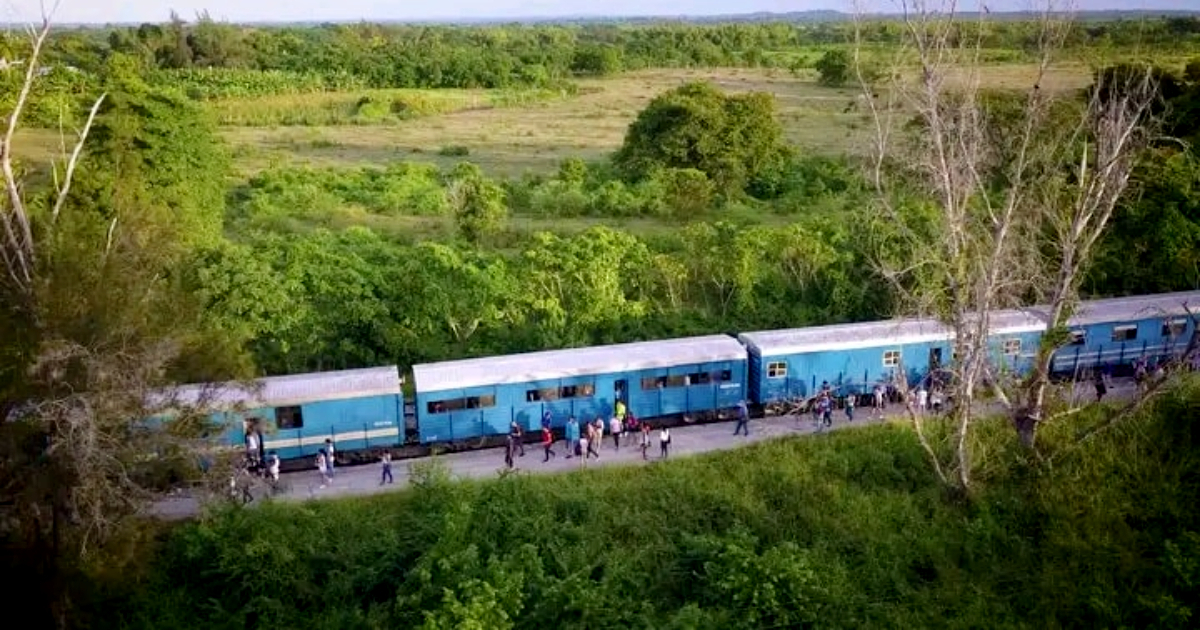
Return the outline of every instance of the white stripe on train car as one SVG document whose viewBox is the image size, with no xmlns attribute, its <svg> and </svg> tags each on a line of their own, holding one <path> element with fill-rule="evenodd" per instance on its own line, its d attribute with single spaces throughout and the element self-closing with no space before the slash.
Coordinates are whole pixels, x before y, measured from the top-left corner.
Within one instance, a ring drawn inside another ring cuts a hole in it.
<svg viewBox="0 0 1200 630">
<path fill-rule="evenodd" d="M 333 439 L 334 443 L 358 441 L 390 437 L 398 437 L 400 433 L 399 428 L 394 427 L 364 431 L 358 431 L 344 432 L 331 435 L 326 434 L 307 436 L 300 438 L 293 438 L 271 439 L 264 440 L 264 449 L 280 449 L 319 445 L 323 445 L 326 439 Z"/>
</svg>

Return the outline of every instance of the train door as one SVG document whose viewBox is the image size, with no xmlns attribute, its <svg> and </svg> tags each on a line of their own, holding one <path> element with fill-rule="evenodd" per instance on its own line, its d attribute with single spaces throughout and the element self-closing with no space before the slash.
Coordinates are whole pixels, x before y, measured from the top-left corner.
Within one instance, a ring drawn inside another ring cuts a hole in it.
<svg viewBox="0 0 1200 630">
<path fill-rule="evenodd" d="M 939 386 L 943 384 L 941 378 L 942 360 L 943 356 L 941 347 L 934 347 L 929 350 L 928 365 L 928 373 L 929 383 L 926 385 L 931 388 L 935 386 Z"/>
</svg>

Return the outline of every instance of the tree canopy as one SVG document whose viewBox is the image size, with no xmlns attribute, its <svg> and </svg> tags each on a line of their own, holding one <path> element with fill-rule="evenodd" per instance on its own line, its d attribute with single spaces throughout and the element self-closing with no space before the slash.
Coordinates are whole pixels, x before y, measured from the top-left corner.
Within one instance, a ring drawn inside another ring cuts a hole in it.
<svg viewBox="0 0 1200 630">
<path fill-rule="evenodd" d="M 728 95 L 710 83 L 694 81 L 655 97 L 629 127 L 623 145 L 613 158 L 617 167 L 631 180 L 637 180 L 663 169 L 694 169 L 703 173 L 727 194 L 743 192 L 754 180 L 771 172 L 776 165 L 787 159 L 789 152 L 783 141 L 782 127 L 777 119 L 773 95 L 758 92 Z"/>
</svg>

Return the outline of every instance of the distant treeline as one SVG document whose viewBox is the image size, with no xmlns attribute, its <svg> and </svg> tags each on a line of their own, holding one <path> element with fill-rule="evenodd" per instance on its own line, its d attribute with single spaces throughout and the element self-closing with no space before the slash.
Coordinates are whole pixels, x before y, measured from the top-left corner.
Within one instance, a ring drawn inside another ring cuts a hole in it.
<svg viewBox="0 0 1200 630">
<path fill-rule="evenodd" d="M 844 22 L 633 23 L 543 24 L 475 26 L 403 25 L 359 23 L 312 26 L 244 26 L 218 22 L 202 14 L 191 24 L 175 15 L 166 23 L 107 29 L 82 29 L 58 33 L 50 61 L 84 70 L 98 70 L 115 51 L 137 59 L 146 72 L 164 72 L 167 79 L 179 72 L 267 71 L 303 78 L 316 89 L 335 89 L 348 85 L 377 88 L 467 88 L 554 87 L 578 76 L 598 76 L 651 67 L 810 67 L 827 47 L 848 45 L 854 25 Z M 1177 51 L 1200 39 L 1200 17 L 1172 17 L 1080 24 L 1070 32 L 1067 48 L 1170 46 Z M 982 28 L 982 47 L 1020 57 L 1037 42 L 1036 22 L 1001 19 L 982 23 L 963 23 L 960 38 L 974 38 Z M 901 41 L 903 24 L 883 18 L 864 25 L 867 45 L 886 46 Z M 0 43 L 0 55 L 20 57 L 21 37 L 12 34 Z"/>
</svg>

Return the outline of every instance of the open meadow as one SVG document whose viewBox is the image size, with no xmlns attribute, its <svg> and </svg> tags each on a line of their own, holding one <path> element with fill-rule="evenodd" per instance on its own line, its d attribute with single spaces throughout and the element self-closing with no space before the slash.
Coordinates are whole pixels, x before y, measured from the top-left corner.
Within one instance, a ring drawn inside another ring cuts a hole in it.
<svg viewBox="0 0 1200 630">
<path fill-rule="evenodd" d="M 240 172 L 249 175 L 268 167 L 289 163 L 319 166 L 375 166 L 398 160 L 429 161 L 446 167 L 464 159 L 476 162 L 493 176 L 516 176 L 526 172 L 552 172 L 565 157 L 600 160 L 619 148 L 629 125 L 653 97 L 689 81 L 709 81 L 729 93 L 760 91 L 774 95 L 787 140 L 805 152 L 836 156 L 864 151 L 869 131 L 862 113 L 854 107 L 860 93 L 856 87 L 830 88 L 818 85 L 815 72 L 803 71 L 797 76 L 784 70 L 734 69 L 672 69 L 631 72 L 613 78 L 580 80 L 577 95 L 537 95 L 516 103 L 490 106 L 488 94 L 445 91 L 438 103 L 459 103 L 451 112 L 430 107 L 427 115 L 358 123 L 349 114 L 332 124 L 295 125 L 288 111 L 306 111 L 335 100 L 350 102 L 359 96 L 316 94 L 216 102 L 212 106 L 229 121 L 232 112 L 242 112 L 246 120 L 272 121 L 268 124 L 224 126 L 221 132 L 234 150 Z M 989 66 L 984 77 L 990 87 L 1009 88 L 1031 84 L 1036 68 L 1028 63 Z M 1055 68 L 1042 89 L 1079 89 L 1091 82 L 1087 66 L 1077 64 Z"/>
</svg>

